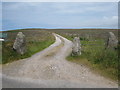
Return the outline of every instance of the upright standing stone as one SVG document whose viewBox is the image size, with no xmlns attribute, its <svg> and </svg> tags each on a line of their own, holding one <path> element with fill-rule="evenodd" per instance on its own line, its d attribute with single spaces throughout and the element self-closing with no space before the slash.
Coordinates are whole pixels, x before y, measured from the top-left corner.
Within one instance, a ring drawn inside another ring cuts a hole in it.
<svg viewBox="0 0 120 90">
<path fill-rule="evenodd" d="M 75 37 L 73 41 L 72 54 L 74 56 L 82 55 L 81 54 L 81 46 L 79 37 Z"/>
<path fill-rule="evenodd" d="M 14 43 L 13 48 L 15 50 L 20 54 L 24 54 L 26 51 L 26 44 L 25 35 L 21 32 L 19 32 L 16 37 L 16 39 Z"/>
<path fill-rule="evenodd" d="M 107 48 L 109 48 L 116 49 L 118 45 L 118 41 L 115 35 L 113 34 L 115 33 L 109 32 L 109 37 L 107 43 Z"/>
</svg>

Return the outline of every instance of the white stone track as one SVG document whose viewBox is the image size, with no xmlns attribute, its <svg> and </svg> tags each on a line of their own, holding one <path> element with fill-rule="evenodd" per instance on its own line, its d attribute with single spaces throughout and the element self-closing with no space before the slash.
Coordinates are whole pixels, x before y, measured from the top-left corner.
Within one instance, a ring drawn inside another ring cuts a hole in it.
<svg viewBox="0 0 120 90">
<path fill-rule="evenodd" d="M 29 58 L 21 60 L 16 61 L 2 66 L 2 83 L 3 88 L 118 88 L 118 87 L 117 83 L 109 80 L 103 77 L 92 72 L 91 71 L 91 70 L 83 65 L 80 65 L 67 61 L 65 58 L 71 53 L 72 49 L 72 42 L 61 36 L 57 34 L 52 34 L 54 35 L 56 39 L 55 43 L 50 46 L 44 50 L 36 54 Z"/>
</svg>

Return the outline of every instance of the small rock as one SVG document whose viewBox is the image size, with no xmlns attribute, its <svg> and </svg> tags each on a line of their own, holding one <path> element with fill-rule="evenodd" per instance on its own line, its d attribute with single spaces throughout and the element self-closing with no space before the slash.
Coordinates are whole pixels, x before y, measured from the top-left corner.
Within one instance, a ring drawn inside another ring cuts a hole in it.
<svg viewBox="0 0 120 90">
<path fill-rule="evenodd" d="M 83 76 L 82 78 L 84 78 Z"/>
</svg>

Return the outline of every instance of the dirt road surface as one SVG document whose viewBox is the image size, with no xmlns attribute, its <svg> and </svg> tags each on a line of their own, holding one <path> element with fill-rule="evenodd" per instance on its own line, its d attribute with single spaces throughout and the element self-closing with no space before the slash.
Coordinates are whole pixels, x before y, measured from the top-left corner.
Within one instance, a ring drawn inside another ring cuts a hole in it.
<svg viewBox="0 0 120 90">
<path fill-rule="evenodd" d="M 71 53 L 72 49 L 72 42 L 61 36 L 57 34 L 52 34 L 54 35 L 56 39 L 55 43 L 50 46 L 44 50 L 36 54 L 29 58 L 21 60 L 16 61 L 2 66 L 2 87 L 5 88 L 118 88 L 118 87 L 117 83 L 109 80 L 103 77 L 92 72 L 91 71 L 91 70 L 83 65 L 80 65 L 67 61 L 65 58 Z"/>
</svg>

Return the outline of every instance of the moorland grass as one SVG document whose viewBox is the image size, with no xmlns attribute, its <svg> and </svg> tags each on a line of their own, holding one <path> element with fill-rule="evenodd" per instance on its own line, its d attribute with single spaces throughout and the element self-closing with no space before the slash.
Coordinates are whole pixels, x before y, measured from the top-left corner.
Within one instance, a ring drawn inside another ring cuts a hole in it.
<svg viewBox="0 0 120 90">
<path fill-rule="evenodd" d="M 54 30 L 49 30 L 55 32 L 63 36 L 72 41 L 73 40 L 75 36 L 79 36 L 82 44 L 82 55 L 80 56 L 73 56 L 69 55 L 67 58 L 69 61 L 74 62 L 78 64 L 83 64 L 89 67 L 93 71 L 96 73 L 98 73 L 108 78 L 116 81 L 120 80 L 120 70 L 119 63 L 120 65 L 119 58 L 118 59 L 120 52 L 120 42 L 118 45 L 118 49 L 116 50 L 106 49 L 105 51 L 105 44 L 108 38 L 108 34 L 109 32 L 113 32 L 118 38 L 120 38 L 118 34 L 120 34 L 118 29 L 62 29 L 56 30 L 56 29 Z M 91 35 L 90 36 L 88 39 L 87 35 Z M 119 84 L 120 86 L 120 83 Z"/>
<path fill-rule="evenodd" d="M 2 61 L 2 42 L 0 40 L 0 64 Z"/>
<path fill-rule="evenodd" d="M 2 64 L 10 63 L 11 62 L 21 59 L 27 58 L 40 51 L 41 51 L 49 46 L 53 43 L 54 43 L 55 39 L 53 35 L 51 35 L 53 34 L 47 31 L 42 30 L 38 31 L 40 30 L 26 30 L 28 31 L 22 30 L 17 30 L 15 31 L 10 31 L 4 32 L 2 33 L 7 33 L 8 35 L 9 36 L 5 39 L 6 41 L 2 43 L 2 55 L 3 53 L 2 58 L 2 62 L 0 62 Z M 22 33 L 25 34 L 26 38 L 26 46 L 27 52 L 23 55 L 21 55 L 17 53 L 13 49 L 12 50 L 13 46 L 17 33 L 20 31 L 24 32 Z"/>
<path fill-rule="evenodd" d="M 88 40 L 81 37 L 80 40 L 81 40 L 82 48 L 82 54 L 79 56 L 73 56 L 70 54 L 67 58 L 67 60 L 78 64 L 83 64 L 89 67 L 89 69 L 90 67 L 92 71 L 101 75 L 112 80 L 118 81 L 118 75 L 120 75 L 120 72 L 118 72 L 118 48 L 117 50 L 109 49 L 105 49 L 106 45 L 105 43 L 106 43 L 104 39 L 99 38 L 98 40 L 98 38 L 94 40 Z M 72 36 L 70 36 L 63 34 L 63 36 L 70 40 L 73 40 L 74 37 Z"/>
</svg>

